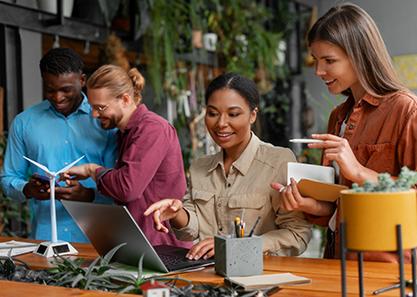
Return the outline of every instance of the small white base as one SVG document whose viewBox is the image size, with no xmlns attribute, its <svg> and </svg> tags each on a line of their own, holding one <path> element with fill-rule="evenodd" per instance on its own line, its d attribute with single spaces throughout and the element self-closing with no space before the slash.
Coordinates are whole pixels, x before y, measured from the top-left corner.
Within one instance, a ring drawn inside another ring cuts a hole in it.
<svg viewBox="0 0 417 297">
<path fill-rule="evenodd" d="M 59 241 L 55 242 L 41 242 L 33 253 L 43 256 L 48 258 L 57 255 L 59 255 L 78 254 L 78 252 L 70 243 L 63 241 Z"/>
</svg>

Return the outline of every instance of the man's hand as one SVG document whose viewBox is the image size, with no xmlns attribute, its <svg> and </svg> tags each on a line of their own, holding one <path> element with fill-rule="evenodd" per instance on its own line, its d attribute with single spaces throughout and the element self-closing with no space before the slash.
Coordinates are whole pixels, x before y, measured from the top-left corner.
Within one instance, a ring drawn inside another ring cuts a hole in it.
<svg viewBox="0 0 417 297">
<path fill-rule="evenodd" d="M 49 200 L 50 198 L 49 187 L 49 183 L 42 182 L 40 181 L 36 178 L 32 176 L 29 181 L 24 187 L 23 189 L 23 193 L 28 199 L 33 197 L 34 198 L 38 200 Z"/>
<path fill-rule="evenodd" d="M 60 179 L 61 180 L 83 180 L 88 178 L 91 177 L 95 180 L 95 173 L 96 169 L 100 167 L 99 165 L 91 163 L 87 164 L 85 164 L 77 166 L 74 166 L 69 169 L 65 172 L 61 174 Z"/>
<path fill-rule="evenodd" d="M 214 251 L 214 239 L 215 238 L 211 237 L 203 240 L 194 245 L 189 251 L 185 257 L 191 260 L 199 260 L 200 258 L 207 259 L 208 259 L 214 256 L 215 252 Z"/>
<path fill-rule="evenodd" d="M 77 201 L 86 202 L 91 202 L 94 200 L 95 194 L 93 189 L 87 188 L 81 185 L 79 181 L 75 180 L 66 180 L 67 187 L 56 187 L 55 189 L 56 197 L 57 199 Z"/>
</svg>

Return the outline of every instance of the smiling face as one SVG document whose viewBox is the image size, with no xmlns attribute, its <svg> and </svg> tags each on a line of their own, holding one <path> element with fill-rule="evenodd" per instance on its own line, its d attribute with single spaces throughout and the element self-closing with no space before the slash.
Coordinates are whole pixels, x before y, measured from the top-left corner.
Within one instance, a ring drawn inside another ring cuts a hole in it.
<svg viewBox="0 0 417 297">
<path fill-rule="evenodd" d="M 80 73 L 72 73 L 67 73 L 56 75 L 48 73 L 43 73 L 42 77 L 46 98 L 57 111 L 65 116 L 67 116 L 76 110 L 81 102 L 83 98 L 81 94 L 82 88 L 85 84 L 85 75 Z"/>
<path fill-rule="evenodd" d="M 257 110 L 251 110 L 247 101 L 237 92 L 231 89 L 224 88 L 216 91 L 208 98 L 207 107 L 205 118 L 206 127 L 214 141 L 223 149 L 227 151 L 240 152 L 244 150 L 250 139 L 251 124 L 255 123 Z"/>
<path fill-rule="evenodd" d="M 122 106 L 123 104 L 122 99 L 114 97 L 111 93 L 109 89 L 105 88 L 93 89 L 89 88 L 87 94 L 88 92 L 88 101 L 92 108 L 92 115 L 94 118 L 98 118 L 103 129 L 112 129 L 117 127 L 120 128 L 124 115 Z"/>
<path fill-rule="evenodd" d="M 344 51 L 340 47 L 325 41 L 315 41 L 310 45 L 311 53 L 315 60 L 315 74 L 323 80 L 327 86 L 330 93 L 335 94 L 339 94 L 349 89 L 351 90 L 355 98 L 363 96 L 364 90 L 360 84 L 358 78 L 350 60 Z"/>
</svg>

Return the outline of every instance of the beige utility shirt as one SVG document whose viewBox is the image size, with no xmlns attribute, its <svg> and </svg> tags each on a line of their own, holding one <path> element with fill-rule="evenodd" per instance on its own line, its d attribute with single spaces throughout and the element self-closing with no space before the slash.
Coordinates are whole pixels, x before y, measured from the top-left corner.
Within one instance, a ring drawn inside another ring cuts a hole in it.
<svg viewBox="0 0 417 297">
<path fill-rule="evenodd" d="M 233 234 L 234 230 L 233 224 L 235 216 L 240 216 L 246 224 L 245 234 L 248 235 L 258 216 L 262 216 L 253 234 L 262 236 L 263 242 L 263 251 L 268 254 L 281 255 L 299 255 L 305 250 L 311 237 L 311 226 L 304 218 L 302 212 L 289 212 L 279 209 L 280 193 L 270 187 L 271 182 L 286 184 L 287 176 L 287 163 L 296 161 L 293 153 L 288 149 L 274 146 L 262 141 L 253 133 L 250 142 L 245 150 L 238 159 L 232 164 L 227 177 L 224 169 L 223 152 L 201 158 L 193 162 L 190 169 L 191 177 L 190 191 L 184 198 L 184 207 L 189 213 L 189 224 L 181 229 L 173 229 L 178 239 L 183 240 L 200 240 L 217 235 Z"/>
</svg>

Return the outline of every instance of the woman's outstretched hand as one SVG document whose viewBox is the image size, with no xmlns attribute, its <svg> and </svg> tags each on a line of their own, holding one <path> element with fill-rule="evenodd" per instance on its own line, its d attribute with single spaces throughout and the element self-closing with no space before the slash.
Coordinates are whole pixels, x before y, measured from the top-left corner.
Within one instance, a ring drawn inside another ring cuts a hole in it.
<svg viewBox="0 0 417 297">
<path fill-rule="evenodd" d="M 169 232 L 168 228 L 162 224 L 162 222 L 176 218 L 180 210 L 182 210 L 183 205 L 181 200 L 175 199 L 164 199 L 155 203 L 148 207 L 144 213 L 145 217 L 153 214 L 153 219 L 155 224 L 155 228 L 159 231 L 166 233 Z"/>
</svg>

